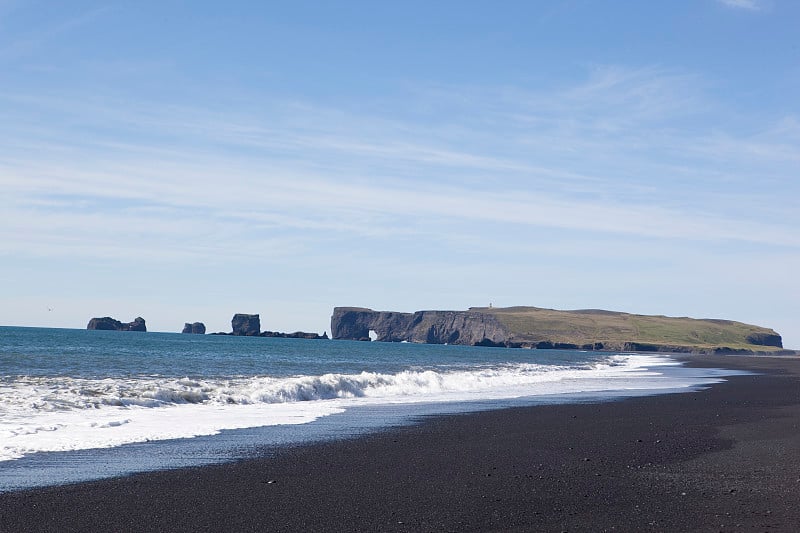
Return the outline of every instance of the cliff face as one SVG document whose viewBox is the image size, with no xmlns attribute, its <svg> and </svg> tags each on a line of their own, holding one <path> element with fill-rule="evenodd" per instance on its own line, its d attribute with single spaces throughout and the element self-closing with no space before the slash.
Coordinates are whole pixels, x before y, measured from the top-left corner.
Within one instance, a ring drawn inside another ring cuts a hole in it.
<svg viewBox="0 0 800 533">
<path fill-rule="evenodd" d="M 505 346 L 512 335 L 493 315 L 468 311 L 420 311 L 413 313 L 383 312 L 364 308 L 352 308 L 336 307 L 331 320 L 332 339 L 369 340 L 369 332 L 374 331 L 378 341 L 398 342 L 405 341 L 418 343 Z"/>
<path fill-rule="evenodd" d="M 369 340 L 371 331 L 381 341 L 537 348 L 655 352 L 752 354 L 759 353 L 779 353 L 783 343 L 780 335 L 768 328 L 726 320 L 640 315 L 601 310 L 585 310 L 563 311 L 530 307 L 492 308 L 472 308 L 466 311 L 420 311 L 413 313 L 386 312 L 354 307 L 336 307 L 331 320 L 332 339 Z"/>
<path fill-rule="evenodd" d="M 336 307 L 331 318 L 332 339 L 369 340 L 369 331 L 375 331 L 379 340 L 396 342 L 407 340 L 406 335 L 413 315 L 410 313 L 380 312 L 364 308 L 354 308 Z"/>
<path fill-rule="evenodd" d="M 146 332 L 146 325 L 145 320 L 141 317 L 137 317 L 133 322 L 127 323 L 123 323 L 111 317 L 95 317 L 90 320 L 87 326 L 87 330 L 101 330 L 124 331 L 137 331 Z"/>
<path fill-rule="evenodd" d="M 511 334 L 493 315 L 476 313 L 469 311 L 421 311 L 413 314 L 409 342 L 421 342 L 433 344 L 452 344 L 498 346 L 505 346 L 511 338 Z"/>
<path fill-rule="evenodd" d="M 782 337 L 775 333 L 770 333 L 756 332 L 758 333 L 753 333 L 747 336 L 747 341 L 754 345 L 767 346 L 782 348 Z"/>
</svg>

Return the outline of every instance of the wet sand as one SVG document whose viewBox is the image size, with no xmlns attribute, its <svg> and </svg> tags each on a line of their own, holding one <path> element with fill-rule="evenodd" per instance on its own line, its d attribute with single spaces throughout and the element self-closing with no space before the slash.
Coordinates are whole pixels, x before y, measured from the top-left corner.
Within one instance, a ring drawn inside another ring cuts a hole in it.
<svg viewBox="0 0 800 533">
<path fill-rule="evenodd" d="M 0 494 L 0 532 L 41 531 L 643 531 L 796 531 L 800 520 L 800 358 L 735 357 L 692 357 L 689 364 L 755 370 L 761 375 L 730 377 L 727 382 L 699 392 L 627 399 L 608 403 L 527 407 L 432 418 L 423 423 L 357 439 L 284 449 L 272 456 L 223 465 L 143 474 L 76 485 Z"/>
</svg>

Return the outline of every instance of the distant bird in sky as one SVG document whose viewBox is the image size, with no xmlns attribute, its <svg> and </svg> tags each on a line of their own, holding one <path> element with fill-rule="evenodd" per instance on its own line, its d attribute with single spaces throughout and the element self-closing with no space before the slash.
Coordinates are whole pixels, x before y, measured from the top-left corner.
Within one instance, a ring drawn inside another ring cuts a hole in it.
<svg viewBox="0 0 800 533">
<path fill-rule="evenodd" d="M 53 310 L 53 308 L 49 307 L 47 308 L 49 312 L 52 312 Z"/>
</svg>

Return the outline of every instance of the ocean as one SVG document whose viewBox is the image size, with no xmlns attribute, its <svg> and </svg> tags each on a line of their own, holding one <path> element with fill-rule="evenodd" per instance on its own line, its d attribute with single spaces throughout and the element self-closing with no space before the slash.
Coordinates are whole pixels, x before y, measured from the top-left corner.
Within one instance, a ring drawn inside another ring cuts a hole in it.
<svg viewBox="0 0 800 533">
<path fill-rule="evenodd" d="M 512 406 L 612 400 L 629 396 L 693 391 L 719 381 L 734 371 L 688 368 L 668 356 L 582 351 L 542 350 L 367 342 L 9 327 L 0 327 L 0 492 L 98 479 L 144 471 L 217 463 L 270 453 L 280 447 L 348 437 L 416 421 L 422 417 Z"/>
</svg>

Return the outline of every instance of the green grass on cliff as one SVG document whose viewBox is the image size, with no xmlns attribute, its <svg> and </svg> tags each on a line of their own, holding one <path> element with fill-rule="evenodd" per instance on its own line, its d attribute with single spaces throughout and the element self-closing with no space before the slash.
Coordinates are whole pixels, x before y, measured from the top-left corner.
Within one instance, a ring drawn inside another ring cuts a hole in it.
<svg viewBox="0 0 800 533">
<path fill-rule="evenodd" d="M 707 350 L 724 347 L 736 350 L 741 349 L 769 352 L 780 350 L 780 348 L 750 344 L 747 340 L 748 335 L 755 333 L 776 334 L 772 329 L 731 321 L 638 315 L 617 312 L 594 310 L 565 311 L 528 307 L 512 307 L 508 308 L 473 308 L 472 310 L 490 313 L 511 330 L 516 341 L 534 343 L 544 341 L 584 345 L 600 342 L 608 349 L 616 349 L 625 343 L 636 343 L 673 346 L 699 350 Z"/>
</svg>

